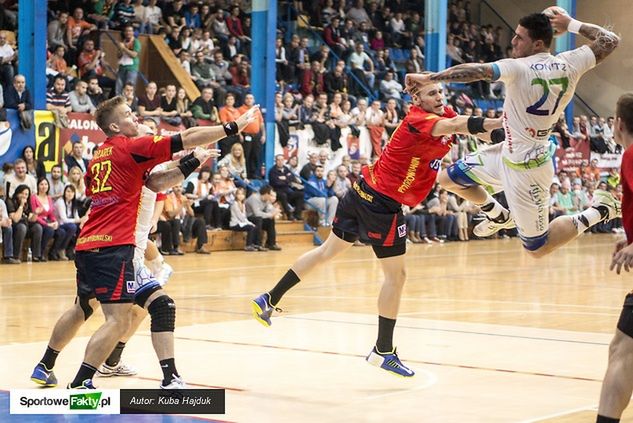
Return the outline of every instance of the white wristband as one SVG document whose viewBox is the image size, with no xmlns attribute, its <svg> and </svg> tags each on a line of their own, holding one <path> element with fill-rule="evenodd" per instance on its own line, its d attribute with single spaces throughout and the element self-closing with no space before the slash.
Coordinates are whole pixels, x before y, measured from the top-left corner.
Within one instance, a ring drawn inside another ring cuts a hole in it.
<svg viewBox="0 0 633 423">
<path fill-rule="evenodd" d="M 572 18 L 568 25 L 568 26 L 567 30 L 571 33 L 578 34 L 580 29 L 583 24 L 582 22 Z"/>
</svg>

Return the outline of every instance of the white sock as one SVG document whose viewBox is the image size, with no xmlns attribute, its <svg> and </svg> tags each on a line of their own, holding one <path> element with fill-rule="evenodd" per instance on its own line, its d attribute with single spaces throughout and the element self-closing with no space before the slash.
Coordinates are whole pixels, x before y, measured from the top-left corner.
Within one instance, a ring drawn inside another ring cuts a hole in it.
<svg viewBox="0 0 633 423">
<path fill-rule="evenodd" d="M 150 261 L 148 259 L 147 264 L 147 266 L 153 275 L 157 275 L 160 270 L 161 270 L 164 259 L 163 257 L 160 253 L 156 258 Z"/>
<path fill-rule="evenodd" d="M 487 197 L 484 203 L 478 205 L 482 210 L 491 220 L 495 220 L 502 214 L 507 217 L 510 212 L 506 209 L 496 200 L 487 192 Z"/>
<path fill-rule="evenodd" d="M 603 218 L 598 210 L 592 207 L 578 214 L 571 216 L 572 221 L 576 227 L 578 234 L 582 234 L 589 228 L 601 222 Z"/>
</svg>

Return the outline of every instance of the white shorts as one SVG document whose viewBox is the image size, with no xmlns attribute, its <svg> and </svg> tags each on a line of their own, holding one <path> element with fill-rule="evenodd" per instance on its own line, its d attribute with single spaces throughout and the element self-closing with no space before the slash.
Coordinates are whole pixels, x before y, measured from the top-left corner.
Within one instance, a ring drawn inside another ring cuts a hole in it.
<svg viewBox="0 0 633 423">
<path fill-rule="evenodd" d="M 531 163 L 531 167 L 514 164 L 505 160 L 502 154 L 503 142 L 471 154 L 455 163 L 449 171 L 449 175 L 454 182 L 463 186 L 481 185 L 492 194 L 497 192 L 504 191 L 508 205 L 525 246 L 529 249 L 532 244 L 537 248 L 543 245 L 547 236 L 549 225 L 549 203 L 550 197 L 549 190 L 554 176 L 554 166 L 549 155 L 542 156 L 538 162 Z"/>
</svg>

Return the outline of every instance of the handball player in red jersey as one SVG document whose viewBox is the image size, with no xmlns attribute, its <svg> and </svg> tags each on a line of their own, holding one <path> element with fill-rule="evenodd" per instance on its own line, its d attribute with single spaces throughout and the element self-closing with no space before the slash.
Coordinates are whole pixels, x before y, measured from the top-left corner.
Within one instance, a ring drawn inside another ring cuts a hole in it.
<svg viewBox="0 0 633 423">
<path fill-rule="evenodd" d="M 633 391 L 633 290 L 625 298 L 623 308 L 617 326 L 616 333 L 610 344 L 608 366 L 602 386 L 598 411 L 597 423 L 612 423 L 619 422 L 622 414 L 629 402 Z M 621 168 L 621 177 L 623 190 L 622 211 L 622 219 L 626 238 L 617 243 L 610 268 L 620 274 L 623 267 L 628 273 L 633 267 L 633 93 L 628 93 L 621 96 L 617 102 L 616 113 L 613 130 L 615 141 L 625 149 L 622 159 Z"/>
<path fill-rule="evenodd" d="M 214 143 L 227 136 L 238 134 L 249 123 L 254 120 L 258 105 L 252 108 L 236 120 L 220 126 L 200 127 L 191 128 L 172 136 L 139 136 L 139 123 L 123 97 L 117 96 L 100 104 L 95 115 L 96 122 L 108 137 L 95 152 L 85 175 L 87 192 L 92 199 L 88 218 L 77 240 L 75 265 L 77 270 L 78 298 L 85 298 L 85 289 L 90 289 L 101 305 L 106 321 L 92 336 L 87 346 L 83 363 L 69 388 L 93 388 L 92 379 L 96 371 L 131 325 L 131 310 L 135 294 L 128 289 L 134 285 L 135 279 L 133 263 L 137 217 L 141 199 L 141 192 L 148 171 L 158 164 L 170 160 L 173 154 L 182 150 Z M 174 332 L 176 307 L 174 301 L 165 294 L 150 311 L 152 332 Z M 185 177 L 193 171 L 186 163 L 177 166 Z M 56 351 L 47 350 L 43 362 L 56 355 Z M 86 319 L 92 311 L 83 307 Z M 175 373 L 175 366 L 173 362 L 165 364 L 173 367 Z"/>
<path fill-rule="evenodd" d="M 348 250 L 357 239 L 371 245 L 382 266 L 385 278 L 378 300 L 379 324 L 377 343 L 367 357 L 368 362 L 398 376 L 411 377 L 415 373 L 400 361 L 392 344 L 392 339 L 405 277 L 406 224 L 401 208 L 403 204 L 413 207 L 426 197 L 435 183 L 442 159 L 451 149 L 451 134 L 481 134 L 501 127 L 501 120 L 476 117 L 459 116 L 450 108 L 444 106 L 444 96 L 442 86 L 436 83 L 431 83 L 421 88 L 413 94 L 413 104 L 410 111 L 396 130 L 381 155 L 373 165 L 363 168 L 361 177 L 341 200 L 338 205 L 331 234 L 322 245 L 301 256 L 291 267 L 272 290 L 257 297 L 251 303 L 254 317 L 265 326 L 270 326 L 272 311 L 281 311 L 276 307 L 283 295 L 317 266 Z"/>
</svg>

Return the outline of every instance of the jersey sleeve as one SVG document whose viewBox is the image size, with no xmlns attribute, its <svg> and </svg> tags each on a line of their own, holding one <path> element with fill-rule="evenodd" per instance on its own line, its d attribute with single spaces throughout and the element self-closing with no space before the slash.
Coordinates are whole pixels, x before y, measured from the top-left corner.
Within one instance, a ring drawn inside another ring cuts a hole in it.
<svg viewBox="0 0 633 423">
<path fill-rule="evenodd" d="M 411 132 L 415 132 L 409 126 L 409 125 L 422 134 L 426 134 L 430 135 L 433 127 L 440 120 L 452 118 L 456 116 L 456 114 L 452 108 L 446 106 L 444 115 L 441 116 L 433 113 L 429 113 L 410 115 L 405 119 L 407 129 Z"/>
<path fill-rule="evenodd" d="M 143 169 L 148 170 L 161 163 L 170 160 L 172 155 L 172 137 L 153 135 L 143 136 L 134 139 L 130 139 L 128 145 L 128 151 L 132 157 L 133 160 Z"/>
<path fill-rule="evenodd" d="M 504 82 L 509 82 L 516 78 L 520 74 L 521 68 L 520 61 L 516 59 L 503 59 L 497 61 L 492 64 L 493 68 L 493 73 L 496 78 L 492 79 Z"/>
<path fill-rule="evenodd" d="M 582 45 L 584 46 L 568 51 L 562 53 L 556 56 L 564 61 L 577 71 L 579 76 L 596 66 L 596 56 L 588 45 Z"/>
</svg>

